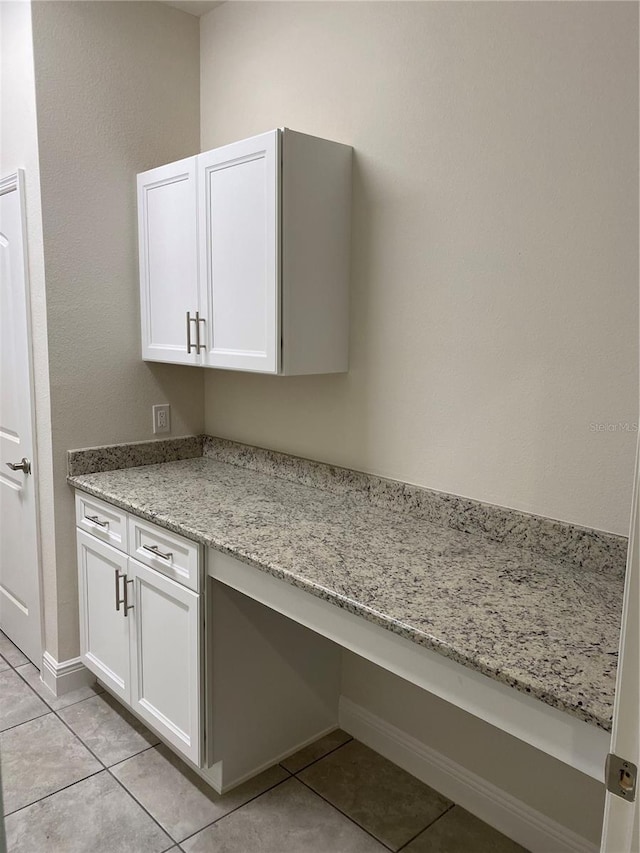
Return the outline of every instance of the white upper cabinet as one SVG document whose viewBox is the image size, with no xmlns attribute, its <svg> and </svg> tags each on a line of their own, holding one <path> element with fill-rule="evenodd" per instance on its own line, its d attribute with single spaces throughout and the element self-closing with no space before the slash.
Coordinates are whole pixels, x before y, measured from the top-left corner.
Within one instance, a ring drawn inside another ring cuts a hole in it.
<svg viewBox="0 0 640 853">
<path fill-rule="evenodd" d="M 200 363 L 196 346 L 196 314 L 199 303 L 198 285 L 196 157 L 192 157 L 139 174 L 137 178 L 141 307 L 142 355 L 145 360 L 190 364 Z M 189 348 L 188 336 L 192 340 Z"/>
<path fill-rule="evenodd" d="M 198 157 L 200 256 L 201 274 L 206 303 L 202 308 L 207 321 L 204 325 L 204 360 L 207 366 L 276 373 L 279 366 L 279 286 L 278 217 L 280 157 L 278 130 L 210 151 Z"/>
<path fill-rule="evenodd" d="M 287 375 L 340 372 L 348 370 L 348 294 L 350 254 L 351 147 L 283 129 L 271 131 L 138 176 L 143 359 L 179 362 L 221 368 Z"/>
</svg>

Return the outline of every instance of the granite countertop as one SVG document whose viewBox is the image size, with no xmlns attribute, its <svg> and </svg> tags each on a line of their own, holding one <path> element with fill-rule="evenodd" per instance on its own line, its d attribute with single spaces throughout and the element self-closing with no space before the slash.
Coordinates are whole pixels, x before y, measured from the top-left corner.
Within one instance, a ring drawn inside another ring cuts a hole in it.
<svg viewBox="0 0 640 853">
<path fill-rule="evenodd" d="M 611 729 L 623 588 L 622 574 L 539 555 L 538 551 L 445 527 L 421 518 L 375 507 L 353 494 L 339 494 L 203 457 L 68 477 L 71 485 L 199 542 L 225 552 L 374 623 L 605 730 Z"/>
</svg>

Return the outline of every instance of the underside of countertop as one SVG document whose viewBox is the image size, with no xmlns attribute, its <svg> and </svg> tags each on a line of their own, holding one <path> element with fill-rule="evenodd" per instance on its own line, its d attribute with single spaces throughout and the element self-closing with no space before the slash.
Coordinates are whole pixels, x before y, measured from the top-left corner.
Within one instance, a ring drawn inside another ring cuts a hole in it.
<svg viewBox="0 0 640 853">
<path fill-rule="evenodd" d="M 188 458 L 79 474 L 70 466 L 69 484 L 173 531 L 220 550 L 406 638 L 603 729 L 611 728 L 624 578 L 615 538 L 604 546 L 610 560 L 573 560 L 549 556 L 548 549 L 524 546 L 504 535 L 501 541 L 479 532 L 468 532 L 426 519 L 424 515 L 376 505 L 357 488 L 321 488 L 244 465 L 237 453 L 231 461 L 219 461 L 219 445 L 210 456 L 200 456 L 193 441 L 185 446 Z M 172 454 L 153 441 L 155 458 Z M 129 452 L 125 459 L 136 462 L 148 457 Z M 108 454 L 109 466 L 117 463 L 117 453 Z M 611 566 L 612 552 L 619 562 Z"/>
</svg>

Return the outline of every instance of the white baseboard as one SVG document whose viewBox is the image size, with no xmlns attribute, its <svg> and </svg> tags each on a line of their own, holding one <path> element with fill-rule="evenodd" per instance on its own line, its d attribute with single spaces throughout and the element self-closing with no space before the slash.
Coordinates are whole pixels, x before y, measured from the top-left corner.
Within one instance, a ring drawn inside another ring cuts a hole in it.
<svg viewBox="0 0 640 853">
<path fill-rule="evenodd" d="M 598 848 L 586 839 L 546 816 L 470 771 L 342 695 L 340 699 L 339 714 L 340 727 L 379 753 L 533 853 L 598 853 Z"/>
<path fill-rule="evenodd" d="M 95 676 L 84 665 L 80 657 L 57 662 L 50 653 L 44 652 L 42 660 L 41 678 L 47 687 L 57 696 L 61 696 L 72 691 L 95 682 Z"/>
</svg>

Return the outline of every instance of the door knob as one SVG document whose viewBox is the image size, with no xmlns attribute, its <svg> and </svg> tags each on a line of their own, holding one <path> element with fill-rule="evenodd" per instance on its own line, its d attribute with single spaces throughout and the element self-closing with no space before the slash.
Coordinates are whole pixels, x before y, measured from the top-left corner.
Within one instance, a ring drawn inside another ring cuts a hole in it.
<svg viewBox="0 0 640 853">
<path fill-rule="evenodd" d="M 6 463 L 7 467 L 14 471 L 21 470 L 26 474 L 31 474 L 31 463 L 27 458 L 23 457 L 20 463 L 14 463 L 8 462 Z"/>
</svg>

